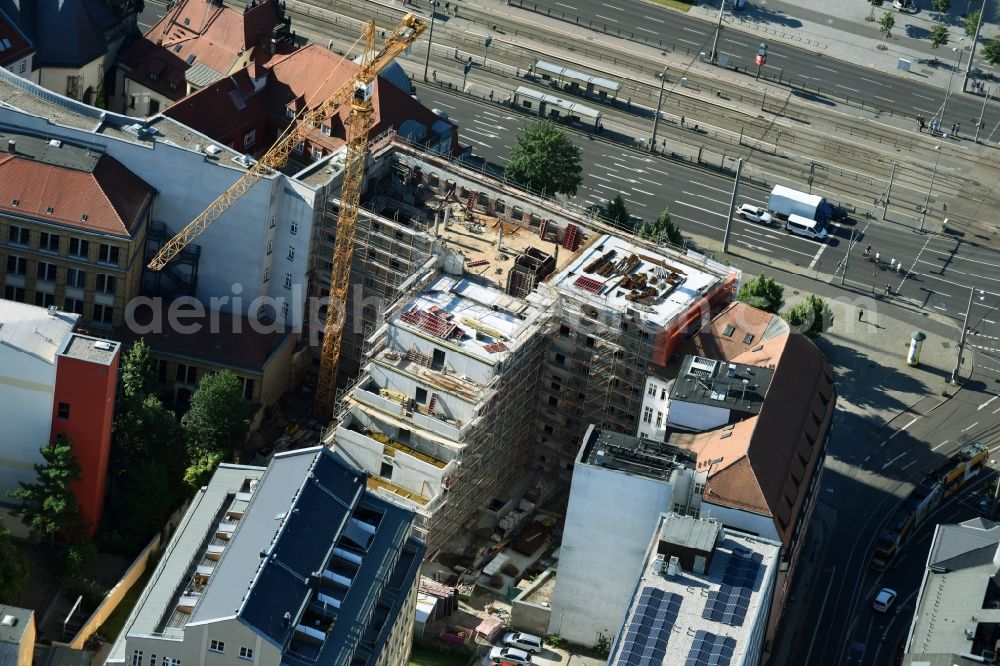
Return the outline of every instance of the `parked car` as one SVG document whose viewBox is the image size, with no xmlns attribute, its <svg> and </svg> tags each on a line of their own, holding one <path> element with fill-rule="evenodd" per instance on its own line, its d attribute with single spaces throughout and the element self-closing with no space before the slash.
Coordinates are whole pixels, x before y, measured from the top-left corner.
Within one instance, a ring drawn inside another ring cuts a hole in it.
<svg viewBox="0 0 1000 666">
<path fill-rule="evenodd" d="M 917 8 L 916 8 L 914 0 L 893 0 L 893 7 L 899 11 L 912 12 L 916 12 Z"/>
<path fill-rule="evenodd" d="M 523 650 L 511 647 L 495 647 L 490 650 L 489 657 L 490 661 L 497 664 L 504 662 L 515 664 L 519 666 L 530 666 L 532 663 L 531 656 Z"/>
<path fill-rule="evenodd" d="M 890 609 L 897 597 L 897 592 L 889 588 L 882 588 L 876 596 L 873 602 L 873 607 L 875 611 L 885 613 Z"/>
<path fill-rule="evenodd" d="M 535 635 L 519 632 L 511 632 L 505 634 L 502 639 L 502 643 L 507 646 L 517 648 L 533 654 L 539 653 L 542 649 L 542 639 Z"/>
<path fill-rule="evenodd" d="M 750 204 L 741 204 L 738 209 L 738 214 L 750 221 L 770 225 L 773 221 L 771 214 L 765 209 L 754 206 Z"/>
</svg>

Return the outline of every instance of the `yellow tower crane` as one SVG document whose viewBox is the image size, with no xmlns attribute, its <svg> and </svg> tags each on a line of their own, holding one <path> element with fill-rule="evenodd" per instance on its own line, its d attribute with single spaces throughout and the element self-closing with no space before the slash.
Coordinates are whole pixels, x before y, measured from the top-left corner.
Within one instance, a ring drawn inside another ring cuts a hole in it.
<svg viewBox="0 0 1000 666">
<path fill-rule="evenodd" d="M 322 345 L 321 362 L 315 401 L 316 414 L 325 418 L 332 415 L 336 394 L 336 380 L 341 344 L 360 195 L 374 110 L 371 100 L 376 75 L 397 56 L 408 48 L 427 27 L 427 21 L 408 13 L 396 29 L 384 39 L 380 52 L 375 47 L 376 28 L 373 20 L 366 25 L 358 41 L 364 43 L 358 72 L 341 86 L 322 104 L 311 110 L 306 107 L 265 154 L 233 185 L 223 193 L 199 215 L 161 248 L 148 265 L 151 270 L 160 271 L 259 181 L 268 174 L 283 167 L 293 149 L 324 121 L 337 113 L 343 104 L 350 102 L 350 116 L 345 120 L 347 149 L 336 234 L 328 305 Z"/>
</svg>

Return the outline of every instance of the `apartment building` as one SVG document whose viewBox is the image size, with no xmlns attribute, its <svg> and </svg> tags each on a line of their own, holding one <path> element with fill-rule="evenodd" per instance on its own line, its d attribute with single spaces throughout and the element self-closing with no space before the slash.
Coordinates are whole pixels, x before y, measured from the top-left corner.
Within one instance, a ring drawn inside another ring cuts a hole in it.
<svg viewBox="0 0 1000 666">
<path fill-rule="evenodd" d="M 431 552 L 440 547 L 460 529 L 469 527 L 483 509 L 500 516 L 517 503 L 511 492 L 511 480 L 530 460 L 537 375 L 543 344 L 541 329 L 549 319 L 546 311 L 470 277 L 439 274 L 387 321 L 383 347 L 376 353 L 342 403 L 336 429 L 324 440 L 350 462 L 369 472 L 372 490 L 412 509 Z"/>
<path fill-rule="evenodd" d="M 938 524 L 935 528 L 903 653 L 903 666 L 967 666 L 996 663 L 1000 638 L 1000 590 L 997 583 L 1000 572 L 1000 524 L 981 518 L 974 518 L 957 524 Z"/>
<path fill-rule="evenodd" d="M 666 366 L 686 335 L 734 299 L 739 272 L 703 257 L 692 256 L 617 236 L 592 233 L 567 266 L 540 286 L 554 291 L 559 301 L 559 325 L 553 333 L 544 365 L 538 440 L 538 461 L 549 467 L 570 472 L 585 431 L 591 422 L 602 428 L 627 433 L 636 432 L 645 384 L 645 366 Z M 563 247 L 573 252 L 583 231 L 575 225 L 563 240 Z"/>
<path fill-rule="evenodd" d="M 342 665 L 405 666 L 409 659 L 423 543 L 411 534 L 412 513 L 380 498 L 366 489 L 365 476 L 327 449 L 313 448 L 278 454 L 266 468 L 222 464 L 209 483 L 196 494 L 105 662 L 141 666 L 247 663 L 274 666 Z"/>
<path fill-rule="evenodd" d="M 649 663 L 654 666 L 703 665 L 756 666 L 761 663 L 773 591 L 779 565 L 780 543 L 723 528 L 717 522 L 670 514 L 660 516 L 639 569 L 638 581 L 631 586 L 628 610 L 614 640 L 608 662 L 609 666 L 632 666 Z"/>
<path fill-rule="evenodd" d="M 693 454 L 667 444 L 607 430 L 600 430 L 591 425 L 584 438 L 574 466 L 548 630 L 576 643 L 591 646 L 602 636 L 611 639 L 615 634 L 629 606 L 635 581 L 648 554 L 649 539 L 662 515 L 676 506 L 682 513 L 695 483 L 704 483 L 704 473 L 695 473 L 696 460 Z"/>
<path fill-rule="evenodd" d="M 33 655 L 36 633 L 33 610 L 0 604 L 0 663 L 11 666 L 31 666 L 33 662 Z"/>
<path fill-rule="evenodd" d="M 0 516 L 11 531 L 20 536 L 28 534 L 26 528 L 8 513 L 15 500 L 7 495 L 22 483 L 35 483 L 34 465 L 45 463 L 39 451 L 60 435 L 69 439 L 81 468 L 81 480 L 73 486 L 88 534 L 93 534 L 99 525 L 103 511 L 120 351 L 118 343 L 81 334 L 76 330 L 80 315 L 0 299 L 0 421 L 4 426 L 0 431 Z"/>
<path fill-rule="evenodd" d="M 122 323 L 127 302 L 139 293 L 142 283 L 144 241 L 149 228 L 156 191 L 115 158 L 79 144 L 3 130 L 0 138 L 7 152 L 0 154 L 0 251 L 5 269 L 0 278 L 5 299 L 48 307 L 53 305 L 80 315 L 88 326 L 105 330 Z"/>
<path fill-rule="evenodd" d="M 276 0 L 252 0 L 240 8 L 226 7 L 221 0 L 179 0 L 170 6 L 161 19 L 145 34 L 123 51 L 117 63 L 115 101 L 110 107 L 121 113 L 136 114 L 146 117 L 153 116 L 184 97 L 244 68 L 252 61 L 262 63 L 275 54 L 289 53 L 293 48 L 290 19 L 285 16 L 284 4 Z"/>
<path fill-rule="evenodd" d="M 17 75 L 26 79 L 37 81 L 37 74 L 34 70 L 33 61 L 35 50 L 30 41 L 18 26 L 0 9 L 0 66 Z"/>
</svg>

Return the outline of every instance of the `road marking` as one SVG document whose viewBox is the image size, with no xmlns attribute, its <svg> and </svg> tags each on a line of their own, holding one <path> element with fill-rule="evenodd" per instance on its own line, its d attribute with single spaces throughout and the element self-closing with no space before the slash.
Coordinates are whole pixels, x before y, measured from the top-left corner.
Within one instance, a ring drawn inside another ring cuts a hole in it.
<svg viewBox="0 0 1000 666">
<path fill-rule="evenodd" d="M 906 465 L 902 467 L 901 467 L 899 471 L 903 471 L 909 467 L 917 462 L 917 460 L 916 459 Z"/>
<path fill-rule="evenodd" d="M 847 90 L 858 93 L 861 92 L 857 89 L 852 88 L 848 87 L 837 84 L 834 86 L 840 88 Z"/>
<path fill-rule="evenodd" d="M 934 98 L 914 93 L 912 93 L 914 96 L 922 98 L 927 100 L 934 101 Z"/>
<path fill-rule="evenodd" d="M 701 45 L 697 42 L 696 42 L 689 40 L 678 38 L 677 41 L 682 42 L 696 46 L 700 46 Z"/>
<path fill-rule="evenodd" d="M 1000 413 L 1000 408 L 999 408 L 993 412 L 995 414 Z"/>
<path fill-rule="evenodd" d="M 655 35 L 656 35 L 660 34 L 656 31 L 648 29 L 640 26 L 636 26 L 636 29 L 639 30 Z"/>
<path fill-rule="evenodd" d="M 774 52 L 773 51 L 768 54 L 773 57 L 787 58 L 789 56 Z"/>
<path fill-rule="evenodd" d="M 659 173 L 665 176 L 671 175 L 667 172 L 661 170 L 655 169 L 651 167 L 647 167 L 648 170 L 654 172 Z"/>
<path fill-rule="evenodd" d="M 610 172 L 612 172 L 617 171 L 617 170 L 611 167 L 602 164 L 596 163 L 593 164 Z"/>
<path fill-rule="evenodd" d="M 932 448 L 931 451 L 934 451 L 948 443 L 951 440 L 945 440 L 945 441 L 938 445 Z"/>
<path fill-rule="evenodd" d="M 477 144 L 484 147 L 491 148 L 492 146 L 488 144 L 478 141 L 466 135 L 467 140 Z"/>
<path fill-rule="evenodd" d="M 557 5 L 568 8 L 573 10 L 577 10 L 578 8 L 577 7 L 566 4 L 560 2 L 556 2 Z"/>
<path fill-rule="evenodd" d="M 824 252 L 827 246 L 825 242 L 820 244 L 820 246 L 813 258 L 808 267 L 809 270 L 813 270 L 816 264 L 819 260 Z"/>
<path fill-rule="evenodd" d="M 624 11 L 622 8 L 614 5 L 611 5 L 606 3 L 602 3 L 603 6 L 610 8 L 617 11 Z"/>
<path fill-rule="evenodd" d="M 884 470 L 886 469 L 895 462 L 906 455 L 907 455 L 906 452 L 900 454 L 894 458 L 883 465 L 881 469 Z"/>
<path fill-rule="evenodd" d="M 702 187 L 715 191 L 726 194 L 731 193 L 731 189 L 718 188 L 696 181 L 692 180 L 688 182 L 693 185 Z"/>
<path fill-rule="evenodd" d="M 650 196 L 654 196 L 654 194 L 641 190 L 637 188 L 633 187 L 634 188 L 630 188 L 635 192 L 641 193 Z"/>
<path fill-rule="evenodd" d="M 839 73 L 838 71 L 833 69 L 817 65 L 813 66 L 818 69 L 824 70 L 833 73 Z"/>
<path fill-rule="evenodd" d="M 889 437 L 886 441 L 892 440 L 895 437 L 907 429 L 917 421 L 921 417 L 916 417 L 900 429 L 895 432 L 891 435 Z"/>
<path fill-rule="evenodd" d="M 978 425 L 978 421 L 977 421 L 962 430 L 963 433 Z"/>
<path fill-rule="evenodd" d="M 895 103 L 895 100 L 890 99 L 878 96 L 873 96 L 877 99 L 878 99 L 891 103 Z"/>
<path fill-rule="evenodd" d="M 593 174 L 591 174 L 591 177 L 595 179 L 607 182 L 612 182 L 610 180 Z"/>
<path fill-rule="evenodd" d="M 835 565 L 830 572 L 828 579 L 829 581 L 823 599 L 818 617 L 822 618 L 833 583 L 836 578 L 835 573 L 837 568 Z M 810 659 L 816 638 L 821 628 L 817 627 L 814 631 L 812 636 L 804 663 L 810 663 Z"/>
<path fill-rule="evenodd" d="M 869 79 L 863 77 L 859 77 L 860 79 L 876 85 L 883 86 L 881 85 L 885 85 L 881 82 Z"/>
<path fill-rule="evenodd" d="M 438 106 L 443 106 L 451 109 L 456 110 L 456 107 L 452 105 L 439 101 L 438 101 L 434 103 Z"/>
<path fill-rule="evenodd" d="M 977 411 L 979 411 L 993 402 L 1000 396 L 994 395 L 994 396 L 985 402 L 978 406 Z"/>
<path fill-rule="evenodd" d="M 683 31 L 694 33 L 702 36 L 706 36 L 704 35 L 706 34 L 701 31 L 687 27 L 682 27 Z"/>
<path fill-rule="evenodd" d="M 713 215 L 720 217 L 726 217 L 726 214 L 724 213 L 714 211 L 704 208 L 679 200 L 675 200 L 675 204 L 685 206 Z"/>
<path fill-rule="evenodd" d="M 747 48 L 751 47 L 750 46 L 749 44 L 744 43 L 733 40 L 729 39 L 731 40 L 728 40 L 728 43 L 733 44 Z"/>
<path fill-rule="evenodd" d="M 616 23 L 618 22 L 617 20 L 612 18 L 603 16 L 604 15 L 595 14 L 596 17 L 604 20 L 609 21 Z"/>
<path fill-rule="evenodd" d="M 661 19 L 655 18 L 654 17 L 644 16 L 645 19 L 659 23 L 663 23 L 665 22 Z"/>
</svg>

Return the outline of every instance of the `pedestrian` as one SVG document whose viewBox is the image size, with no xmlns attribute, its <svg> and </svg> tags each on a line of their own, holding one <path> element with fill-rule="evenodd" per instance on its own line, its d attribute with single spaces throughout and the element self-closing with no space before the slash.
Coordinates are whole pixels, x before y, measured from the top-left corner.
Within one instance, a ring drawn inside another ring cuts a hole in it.
<svg viewBox="0 0 1000 666">
<path fill-rule="evenodd" d="M 885 296 L 891 295 L 891 285 L 887 284 L 886 285 L 884 291 Z"/>
<path fill-rule="evenodd" d="M 864 257 L 867 258 L 871 255 L 872 246 L 869 244 L 865 250 L 864 253 Z"/>
<path fill-rule="evenodd" d="M 446 2 L 445 4 L 446 10 L 446 14 L 449 10 L 450 12 L 450 2 Z"/>
<path fill-rule="evenodd" d="M 875 257 L 875 262 L 877 266 L 880 264 L 880 252 L 876 252 Z"/>
<path fill-rule="evenodd" d="M 454 57 L 455 59 L 459 59 L 459 49 L 456 47 L 454 50 Z"/>
<path fill-rule="evenodd" d="M 437 79 L 437 74 L 436 70 L 432 70 L 432 77 L 435 82 Z"/>
<path fill-rule="evenodd" d="M 858 315 L 858 320 L 860 323 L 863 319 L 863 313 L 864 315 L 863 309 L 859 308 Z"/>
<path fill-rule="evenodd" d="M 680 126 L 683 128 L 685 124 L 685 117 L 683 116 L 681 116 L 680 121 Z"/>
<path fill-rule="evenodd" d="M 491 102 L 492 101 L 494 97 L 494 90 L 491 90 L 489 94 L 489 98 Z"/>
<path fill-rule="evenodd" d="M 960 129 L 960 123 L 955 123 L 953 130 L 953 134 L 957 137 L 959 135 Z"/>
<path fill-rule="evenodd" d="M 895 268 L 896 261 L 895 258 L 891 258 L 890 265 L 890 270 L 894 270 Z"/>
<path fill-rule="evenodd" d="M 902 276 L 904 273 L 904 269 L 901 260 L 897 266 L 897 275 Z"/>
<path fill-rule="evenodd" d="M 918 115 L 916 119 L 918 124 L 918 127 L 919 131 L 923 132 L 925 127 L 925 120 L 923 116 L 922 115 Z"/>
<path fill-rule="evenodd" d="M 516 78 L 519 78 L 520 76 L 520 69 L 518 66 L 516 69 Z"/>
<path fill-rule="evenodd" d="M 632 97 L 628 97 L 627 102 L 627 107 L 630 112 L 631 109 L 632 101 Z"/>
</svg>

